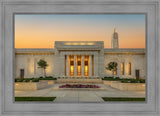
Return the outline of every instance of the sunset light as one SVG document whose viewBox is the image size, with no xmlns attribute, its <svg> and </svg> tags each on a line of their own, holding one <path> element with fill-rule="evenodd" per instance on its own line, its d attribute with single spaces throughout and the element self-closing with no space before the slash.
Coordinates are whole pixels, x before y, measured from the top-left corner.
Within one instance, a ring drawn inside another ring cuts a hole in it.
<svg viewBox="0 0 160 116">
<path fill-rule="evenodd" d="M 41 15 L 37 14 L 31 15 L 27 15 L 17 14 L 19 15 L 15 15 L 15 48 L 54 48 L 54 42 L 57 41 L 104 41 L 104 47 L 106 48 L 110 48 L 111 46 L 111 38 L 115 27 L 119 37 L 119 48 L 145 48 L 145 15 L 141 14 L 82 14 L 71 14 L 73 15 L 67 14 L 59 14 Z M 77 45 L 77 43 L 69 43 L 69 42 L 65 44 L 67 45 L 68 44 L 73 45 Z M 87 43 L 91 45 L 94 43 Z"/>
</svg>

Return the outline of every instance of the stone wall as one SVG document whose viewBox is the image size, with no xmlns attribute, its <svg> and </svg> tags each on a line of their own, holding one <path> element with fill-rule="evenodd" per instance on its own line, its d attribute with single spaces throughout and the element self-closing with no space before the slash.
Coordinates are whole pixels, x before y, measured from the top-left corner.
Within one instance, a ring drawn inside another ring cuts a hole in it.
<svg viewBox="0 0 160 116">
<path fill-rule="evenodd" d="M 113 62 L 114 61 L 118 63 L 117 71 L 117 75 L 114 76 L 118 76 L 121 78 L 135 78 L 135 70 L 139 70 L 140 72 L 140 78 L 145 78 L 145 66 L 146 68 L 145 59 L 145 53 L 144 49 L 104 49 L 104 47 L 103 42 L 95 42 L 93 46 L 85 46 L 81 47 L 75 46 L 67 46 L 61 45 L 57 50 L 56 46 L 55 49 L 30 49 L 16 49 L 15 58 L 15 78 L 19 78 L 20 76 L 20 69 L 24 69 L 24 78 L 28 78 L 37 77 L 43 76 L 43 69 L 39 68 L 37 63 L 40 59 L 44 59 L 49 65 L 46 70 L 46 74 L 49 76 L 62 77 L 68 77 L 69 75 L 65 76 L 65 55 L 67 56 L 72 54 L 73 55 L 93 55 L 94 57 L 94 76 L 88 76 L 91 77 L 97 77 L 112 76 L 112 72 L 105 69 L 106 65 L 107 66 L 109 62 Z M 121 63 L 124 62 L 124 75 L 121 74 Z M 129 63 L 131 63 L 131 75 L 129 75 L 128 70 Z M 67 70 L 67 75 L 69 72 L 69 70 Z"/>
<path fill-rule="evenodd" d="M 56 83 L 102 83 L 104 82 L 100 79 L 78 79 L 74 78 L 76 79 L 58 79 L 57 78 Z"/>
<path fill-rule="evenodd" d="M 48 64 L 48 67 L 46 69 L 46 74 L 49 76 L 54 76 L 54 54 L 16 54 L 15 57 L 15 78 L 19 78 L 20 76 L 20 69 L 24 69 L 24 78 L 30 78 L 34 77 L 34 78 L 38 77 L 43 76 L 43 70 L 41 67 L 40 69 L 37 63 L 40 59 L 44 59 Z"/>
<path fill-rule="evenodd" d="M 38 82 L 47 82 L 49 86 L 50 85 L 55 84 L 56 80 L 41 80 Z"/>
<path fill-rule="evenodd" d="M 135 70 L 139 70 L 140 74 L 140 78 L 145 79 L 145 55 L 119 55 L 105 54 L 104 57 L 104 76 L 112 76 L 112 72 L 108 70 L 105 68 L 108 64 L 109 62 L 113 62 L 113 61 L 118 63 L 117 70 L 117 75 L 115 75 L 115 77 L 126 78 L 134 78 L 136 77 L 135 72 Z M 121 63 L 124 62 L 124 75 L 121 74 Z M 131 75 L 129 75 L 129 61 L 131 64 Z"/>
<path fill-rule="evenodd" d="M 119 81 L 110 81 L 110 84 L 109 82 L 105 82 L 105 84 L 107 84 L 114 88 L 125 91 L 145 91 L 145 83 L 122 83 Z"/>
<path fill-rule="evenodd" d="M 48 82 L 46 81 L 42 82 L 15 82 L 15 90 L 36 90 L 44 88 L 48 86 Z"/>
</svg>

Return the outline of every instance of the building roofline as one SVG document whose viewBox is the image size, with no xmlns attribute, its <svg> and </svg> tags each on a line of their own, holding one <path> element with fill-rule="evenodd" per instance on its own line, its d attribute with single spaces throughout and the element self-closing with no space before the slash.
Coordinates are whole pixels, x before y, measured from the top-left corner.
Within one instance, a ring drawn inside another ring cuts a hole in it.
<svg viewBox="0 0 160 116">
<path fill-rule="evenodd" d="M 117 49 L 109 48 L 104 48 L 104 54 L 116 54 L 114 55 L 119 54 L 145 54 L 145 49 L 143 48 L 121 48 Z M 31 53 L 36 54 L 54 54 L 55 50 L 54 48 L 15 48 L 15 53 L 18 54 L 33 54 Z"/>
<path fill-rule="evenodd" d="M 18 54 L 54 54 L 54 49 L 52 48 L 15 48 L 15 53 Z"/>
<path fill-rule="evenodd" d="M 123 48 L 115 49 L 109 48 L 105 48 L 104 50 L 104 54 L 117 55 L 145 55 L 145 49 L 143 48 Z"/>
</svg>

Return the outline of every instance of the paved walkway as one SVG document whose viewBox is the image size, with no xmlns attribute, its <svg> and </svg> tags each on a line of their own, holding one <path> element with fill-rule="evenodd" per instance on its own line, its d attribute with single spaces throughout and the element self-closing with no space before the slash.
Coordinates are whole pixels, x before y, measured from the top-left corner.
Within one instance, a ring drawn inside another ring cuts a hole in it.
<svg viewBox="0 0 160 116">
<path fill-rule="evenodd" d="M 105 89 L 103 90 L 70 90 L 60 90 L 56 89 L 60 84 L 56 84 L 51 86 L 50 86 L 46 88 L 40 90 L 26 91 L 15 91 L 15 96 L 33 96 L 50 97 L 56 97 L 55 101 L 53 102 L 62 102 L 60 103 L 69 102 L 104 102 L 102 98 L 103 97 L 145 97 L 145 91 L 122 91 L 111 87 L 107 85 L 100 84 L 96 84 L 102 87 L 101 88 Z"/>
</svg>

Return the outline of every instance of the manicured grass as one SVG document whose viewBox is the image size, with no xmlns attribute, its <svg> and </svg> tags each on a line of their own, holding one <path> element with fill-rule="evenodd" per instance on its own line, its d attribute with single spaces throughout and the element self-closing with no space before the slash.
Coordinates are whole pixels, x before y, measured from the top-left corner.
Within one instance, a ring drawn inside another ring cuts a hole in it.
<svg viewBox="0 0 160 116">
<path fill-rule="evenodd" d="M 55 100 L 56 97 L 15 97 L 15 101 L 51 101 Z"/>
<path fill-rule="evenodd" d="M 118 97 L 103 97 L 101 98 L 105 101 L 145 101 L 145 98 L 132 98 Z"/>
</svg>

